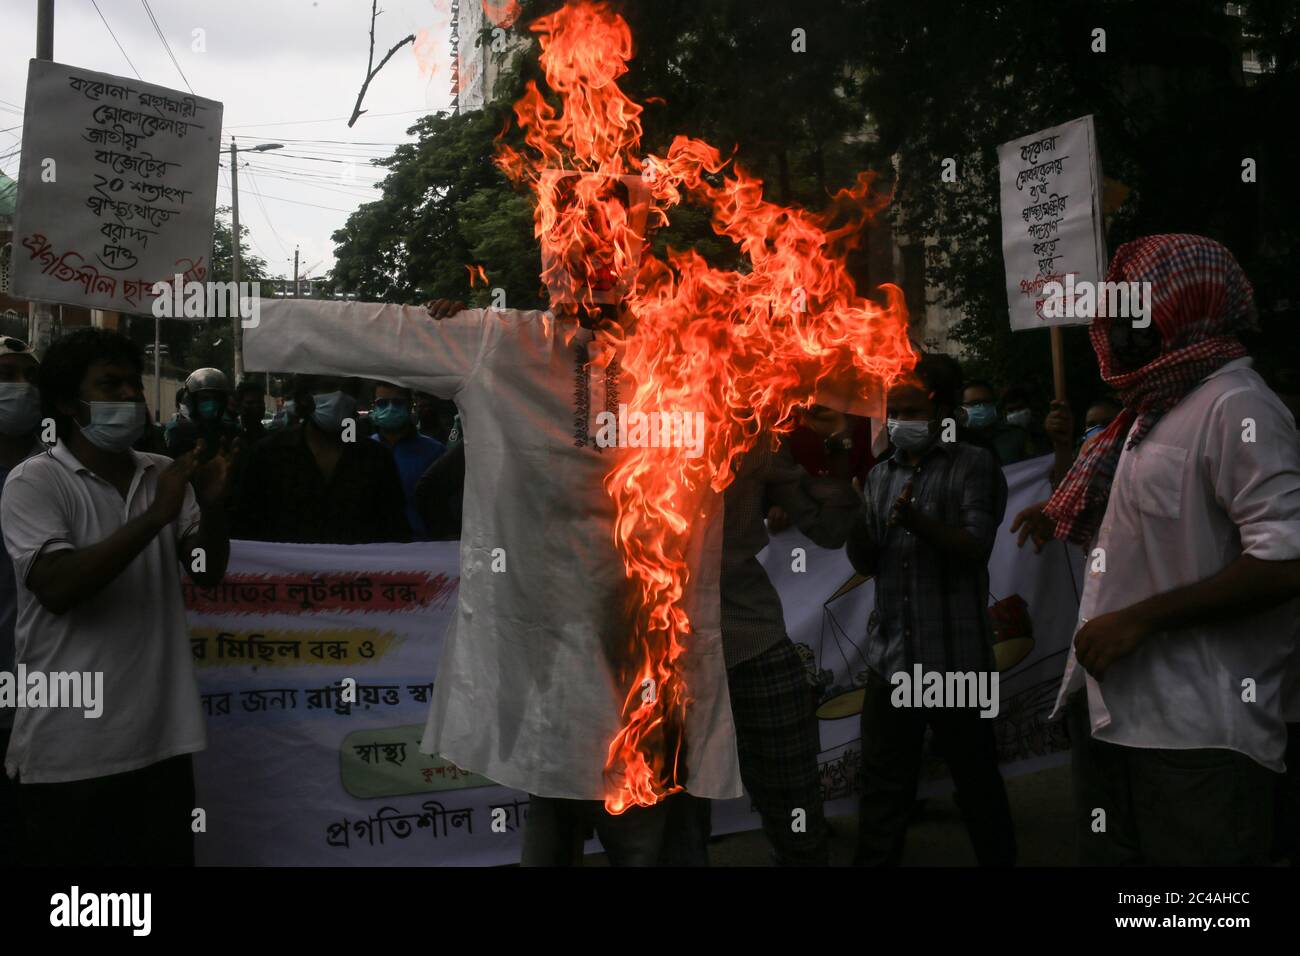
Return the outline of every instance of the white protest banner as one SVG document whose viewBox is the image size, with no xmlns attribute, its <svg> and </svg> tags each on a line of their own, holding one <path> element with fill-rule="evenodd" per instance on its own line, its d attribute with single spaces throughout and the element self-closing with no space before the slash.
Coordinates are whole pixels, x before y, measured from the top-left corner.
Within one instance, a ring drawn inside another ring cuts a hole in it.
<svg viewBox="0 0 1300 956">
<path fill-rule="evenodd" d="M 1050 283 L 1100 283 L 1106 270 L 1101 202 L 1102 178 L 1093 117 L 1089 115 L 998 146 L 1002 232 L 1011 328 L 1018 330 L 1087 323 L 1092 316 L 1077 316 L 1068 308 L 1066 314 L 1051 316 L 1043 289 Z"/>
<path fill-rule="evenodd" d="M 153 286 L 182 274 L 186 283 L 207 278 L 213 227 L 223 104 L 159 86 L 33 58 L 29 67 L 12 261 L 12 286 L 17 297 L 130 313 L 149 313 L 154 301 Z"/>
<path fill-rule="evenodd" d="M 498 865 L 518 862 L 528 797 L 418 751 L 459 578 L 457 542 L 352 546 L 275 544 L 234 541 L 227 580 L 213 589 L 186 584 L 192 644 L 209 734 L 209 749 L 195 756 L 198 807 L 204 810 L 206 830 L 196 836 L 198 863 L 205 865 Z M 1079 553 L 1056 541 L 1040 555 L 1017 549 L 1008 528 L 1016 511 L 1047 496 L 1050 456 L 1006 468 L 1010 502 L 989 566 L 999 625 L 1000 709 L 995 725 L 1004 776 L 1028 772 L 1066 759 L 1063 728 L 1047 722 L 1077 616 Z M 822 742 L 821 777 L 828 814 L 853 813 L 859 793 L 860 714 L 865 667 L 862 652 L 873 607 L 873 582 L 856 576 L 842 551 L 820 549 L 794 530 L 777 534 L 760 558 L 783 600 L 788 633 L 804 657 L 817 690 Z M 759 827 L 748 797 L 714 804 L 715 834 Z M 941 761 L 931 757 L 925 765 L 922 794 L 949 787 Z M 791 560 L 794 548 L 803 548 L 803 561 Z"/>
</svg>

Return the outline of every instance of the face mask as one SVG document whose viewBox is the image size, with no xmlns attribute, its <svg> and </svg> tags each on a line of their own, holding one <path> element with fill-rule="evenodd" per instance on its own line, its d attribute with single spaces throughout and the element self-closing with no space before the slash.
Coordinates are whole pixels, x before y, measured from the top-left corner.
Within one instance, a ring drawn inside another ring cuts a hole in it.
<svg viewBox="0 0 1300 956">
<path fill-rule="evenodd" d="M 211 421 L 218 419 L 223 415 L 224 409 L 223 403 L 217 400 L 204 400 L 199 403 L 199 415 L 202 420 Z"/>
<path fill-rule="evenodd" d="M 1011 413 L 1006 416 L 1006 420 L 1007 424 L 1018 427 L 1027 429 L 1031 422 L 1031 411 L 1028 409 L 1022 409 Z"/>
<path fill-rule="evenodd" d="M 90 408 L 90 424 L 78 426 L 85 438 L 98 448 L 108 452 L 121 452 L 130 449 L 143 433 L 148 418 L 145 402 L 84 402 Z"/>
<path fill-rule="evenodd" d="M 1086 429 L 1083 435 L 1083 440 L 1085 441 L 1104 429 L 1106 426 L 1102 424 L 1097 424 Z"/>
<path fill-rule="evenodd" d="M 34 431 L 40 420 L 40 396 L 36 387 L 28 383 L 0 383 L 0 433 L 12 436 L 26 435 Z"/>
<path fill-rule="evenodd" d="M 980 402 L 963 406 L 967 413 L 967 426 L 972 429 L 979 430 L 989 428 L 995 424 L 997 417 L 996 408 L 991 402 Z"/>
<path fill-rule="evenodd" d="M 351 418 L 355 419 L 357 408 L 356 398 L 341 391 L 312 395 L 314 405 L 313 420 L 318 427 L 327 432 L 336 432 L 341 430 L 345 419 Z"/>
<path fill-rule="evenodd" d="M 887 419 L 887 428 L 891 443 L 901 450 L 912 451 L 918 451 L 927 447 L 932 441 L 929 420 L 915 421 Z"/>
<path fill-rule="evenodd" d="M 404 428 L 411 422 L 410 407 L 393 401 L 381 406 L 377 402 L 372 412 L 372 416 L 380 429 L 387 431 L 398 431 Z"/>
</svg>

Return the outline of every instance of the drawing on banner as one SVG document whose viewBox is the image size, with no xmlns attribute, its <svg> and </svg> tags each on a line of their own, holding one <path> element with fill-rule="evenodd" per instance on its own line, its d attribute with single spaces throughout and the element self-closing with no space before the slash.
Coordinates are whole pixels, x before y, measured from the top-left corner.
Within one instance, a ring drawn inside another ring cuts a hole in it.
<svg viewBox="0 0 1300 956">
<path fill-rule="evenodd" d="M 996 599 L 988 609 L 994 636 L 994 653 L 997 670 L 1001 674 L 1009 671 L 1028 657 L 1034 648 L 1033 623 L 1028 603 L 1020 594 L 1013 594 L 1000 600 Z"/>
<path fill-rule="evenodd" d="M 867 666 L 865 655 L 846 627 L 837 617 L 832 605 L 872 579 L 856 573 L 850 577 L 824 602 L 821 638 L 818 652 L 816 656 L 815 681 L 818 688 L 817 716 L 821 720 L 835 720 L 861 713 L 862 709 Z M 872 621 L 877 617 L 873 605 L 871 613 Z M 869 621 L 867 633 L 871 633 L 871 625 Z"/>
<path fill-rule="evenodd" d="M 163 87 L 34 58 L 29 66 L 11 281 L 15 294 L 36 301 L 58 302 L 129 313 L 150 313 L 157 283 L 200 282 L 207 277 L 214 221 L 222 103 Z"/>
</svg>

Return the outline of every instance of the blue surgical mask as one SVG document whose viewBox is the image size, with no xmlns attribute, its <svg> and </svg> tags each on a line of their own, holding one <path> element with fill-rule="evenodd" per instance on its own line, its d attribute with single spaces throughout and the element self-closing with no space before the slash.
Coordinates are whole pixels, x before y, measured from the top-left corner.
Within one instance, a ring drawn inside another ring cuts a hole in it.
<svg viewBox="0 0 1300 956">
<path fill-rule="evenodd" d="M 377 400 L 371 415 L 379 428 L 385 431 L 399 431 L 405 428 L 411 421 L 410 407 L 406 404 L 390 400 Z"/>
<path fill-rule="evenodd" d="M 318 427 L 327 432 L 336 432 L 342 430 L 345 420 L 350 418 L 355 420 L 358 404 L 356 398 L 341 391 L 313 395 L 313 420 Z"/>
<path fill-rule="evenodd" d="M 979 402 L 971 404 L 967 404 L 963 406 L 967 414 L 967 427 L 976 430 L 986 429 L 996 424 L 997 418 L 996 406 L 990 402 Z"/>
<path fill-rule="evenodd" d="M 9 436 L 29 435 L 37 428 L 41 415 L 40 394 L 36 387 L 30 383 L 19 382 L 15 383 L 0 383 L 0 433 Z"/>
<path fill-rule="evenodd" d="M 90 410 L 90 424 L 78 425 L 83 435 L 95 446 L 107 452 L 122 452 L 131 448 L 143 433 L 147 422 L 147 410 L 144 402 L 84 402 Z"/>
<path fill-rule="evenodd" d="M 1086 429 L 1082 436 L 1084 441 L 1101 431 L 1106 427 L 1104 424 L 1097 424 Z"/>
<path fill-rule="evenodd" d="M 932 440 L 931 423 L 927 420 L 915 421 L 907 420 L 887 419 L 887 428 L 891 443 L 897 448 L 908 451 L 919 451 L 928 447 Z"/>
</svg>

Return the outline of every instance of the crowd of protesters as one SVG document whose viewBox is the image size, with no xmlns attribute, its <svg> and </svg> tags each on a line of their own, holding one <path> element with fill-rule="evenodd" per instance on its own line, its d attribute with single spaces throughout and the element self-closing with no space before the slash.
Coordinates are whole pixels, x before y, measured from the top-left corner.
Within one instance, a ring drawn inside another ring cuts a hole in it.
<svg viewBox="0 0 1300 956">
<path fill-rule="evenodd" d="M 900 863 L 928 729 L 950 770 L 978 863 L 1009 866 L 1017 860 L 1016 826 L 998 765 L 992 724 L 974 709 L 902 710 L 891 702 L 891 676 L 917 666 L 936 672 L 994 672 L 987 563 L 1007 508 L 1006 466 L 1050 454 L 1053 496 L 1013 517 L 1020 544 L 1062 537 L 1083 547 L 1086 584 L 1056 714 L 1066 720 L 1072 745 L 1078 858 L 1085 863 L 1262 863 L 1295 851 L 1296 785 L 1282 772 L 1299 758 L 1300 692 L 1295 642 L 1300 591 L 1300 449 L 1295 420 L 1296 380 L 1283 371 L 1276 392 L 1255 372 L 1239 338 L 1255 318 L 1250 284 L 1224 247 L 1196 236 L 1159 236 L 1122 246 L 1110 268 L 1114 281 L 1152 282 L 1156 310 L 1148 330 L 1099 316 L 1090 330 L 1104 385 L 1077 421 L 1069 402 L 1047 401 L 1023 385 L 964 378 L 956 359 L 929 354 L 887 395 L 887 451 L 873 455 L 870 422 L 816 406 L 804 411 L 778 445 L 761 442 L 741 463 L 721 505 L 720 631 L 740 773 L 779 864 L 826 865 L 830 850 L 818 769 L 819 732 L 808 668 L 786 632 L 781 601 L 757 557 L 771 535 L 793 525 L 822 547 L 844 547 L 856 571 L 875 579 L 875 613 L 863 644 L 868 666 L 861 713 L 862 773 L 855 864 Z M 455 404 L 403 385 L 323 373 L 292 376 L 269 422 L 263 386 L 202 368 L 188 375 L 166 427 L 148 425 L 139 348 L 118 332 L 86 328 L 56 340 L 41 357 L 16 338 L 0 339 L 0 517 L 5 545 L 0 572 L 0 670 L 103 672 L 111 708 L 99 721 L 59 708 L 0 709 L 0 743 L 8 778 L 0 782 L 0 862 L 192 864 L 193 754 L 206 743 L 181 595 L 182 574 L 204 584 L 222 579 L 233 539 L 342 545 L 456 539 L 475 510 L 466 471 L 476 452 Z M 616 819 L 590 801 L 531 791 L 524 864 L 576 863 L 586 834 L 598 831 L 615 864 L 705 864 L 711 801 L 683 794 Z M 460 304 L 430 304 L 430 327 L 456 330 Z"/>
</svg>

